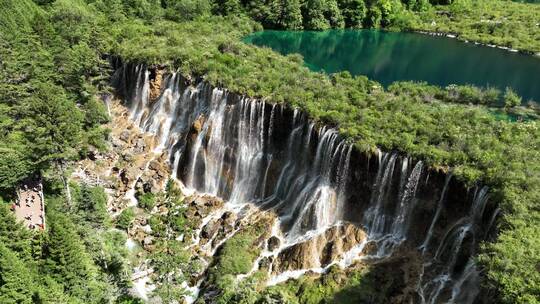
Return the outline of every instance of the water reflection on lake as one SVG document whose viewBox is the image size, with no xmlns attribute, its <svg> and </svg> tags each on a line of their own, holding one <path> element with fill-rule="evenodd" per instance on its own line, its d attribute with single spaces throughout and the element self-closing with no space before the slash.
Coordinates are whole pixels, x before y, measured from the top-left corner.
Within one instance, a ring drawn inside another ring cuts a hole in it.
<svg viewBox="0 0 540 304">
<path fill-rule="evenodd" d="M 451 84 L 472 84 L 483 87 L 490 86 L 503 90 L 508 86 L 514 88 L 525 100 L 532 99 L 540 102 L 540 58 L 511 52 L 495 48 L 464 43 L 453 39 L 413 33 L 398 33 L 373 30 L 331 30 L 321 32 L 299 31 L 265 31 L 255 33 L 245 38 L 246 42 L 261 46 L 267 46 L 283 54 L 298 53 L 302 54 L 307 66 L 316 71 L 324 71 L 330 73 L 341 71 L 348 71 L 354 75 L 366 75 L 386 86 L 394 81 L 403 80 L 425 81 L 429 83 L 444 86 Z"/>
</svg>

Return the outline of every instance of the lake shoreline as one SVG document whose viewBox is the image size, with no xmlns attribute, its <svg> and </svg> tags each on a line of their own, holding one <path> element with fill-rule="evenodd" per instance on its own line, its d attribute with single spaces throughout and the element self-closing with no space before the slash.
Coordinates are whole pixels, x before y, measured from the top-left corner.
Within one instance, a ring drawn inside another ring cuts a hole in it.
<svg viewBox="0 0 540 304">
<path fill-rule="evenodd" d="M 420 30 L 410 29 L 405 32 L 411 32 L 426 35 L 439 37 L 443 37 L 453 39 L 465 43 L 488 47 L 495 48 L 507 51 L 513 53 L 517 53 L 534 57 L 540 58 L 540 52 L 536 53 L 532 51 L 526 50 L 521 50 L 494 44 L 489 44 L 476 41 L 472 40 L 462 39 L 459 34 L 455 34 L 443 32 L 431 31 Z"/>
<path fill-rule="evenodd" d="M 472 47 L 472 44 L 463 44 L 457 35 L 419 31 L 391 31 L 382 29 L 336 30 L 324 31 L 289 31 L 271 30 L 255 32 L 243 38 L 245 43 L 269 47 L 282 54 L 298 53 L 302 55 L 306 64 L 311 70 L 329 73 L 348 71 L 353 75 L 364 75 L 386 87 L 398 81 L 423 81 L 443 88 L 451 84 L 462 85 L 472 85 L 479 88 L 495 88 L 502 92 L 508 87 L 513 88 L 523 99 L 523 105 L 530 100 L 540 100 L 540 90 L 529 75 L 535 75 L 540 67 L 538 57 L 522 54 L 519 51 L 504 47 L 492 45 L 484 46 L 477 42 L 472 42 L 479 47 Z M 508 51 L 517 55 L 511 56 L 501 50 Z M 452 39 L 440 38 L 447 37 Z"/>
</svg>

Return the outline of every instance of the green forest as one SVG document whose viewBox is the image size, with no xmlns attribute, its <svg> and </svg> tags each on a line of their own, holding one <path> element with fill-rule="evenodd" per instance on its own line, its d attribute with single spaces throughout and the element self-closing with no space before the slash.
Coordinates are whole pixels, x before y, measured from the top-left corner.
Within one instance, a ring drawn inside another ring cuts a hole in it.
<svg viewBox="0 0 540 304">
<path fill-rule="evenodd" d="M 483 286 L 501 303 L 538 303 L 540 298 L 540 126 L 535 119 L 516 122 L 494 116 L 488 105 L 501 94 L 508 113 L 521 100 L 510 88 L 505 92 L 489 92 L 468 86 L 447 90 L 422 83 L 398 82 L 386 89 L 373 80 L 344 73 L 329 75 L 308 71 L 299 55 L 282 56 L 266 48 L 258 48 L 241 42 L 244 36 L 262 28 L 320 30 L 331 28 L 382 28 L 394 31 L 430 31 L 456 34 L 459 39 L 514 48 L 527 53 L 540 53 L 540 5 L 500 0 L 191 0 L 1 0 L 0 8 L 0 303 L 140 303 L 128 294 L 130 271 L 125 232 L 134 217 L 130 208 L 114 219 L 106 210 L 106 194 L 102 188 L 69 182 L 72 163 L 89 157 L 92 151 L 108 149 L 108 131 L 103 125 L 110 120 L 101 97 L 112 92 L 109 82 L 112 70 L 108 60 L 115 55 L 127 62 L 164 65 L 186 76 L 202 77 L 212 84 L 239 93 L 301 108 L 318 122 L 333 126 L 361 151 L 369 153 L 378 148 L 402 152 L 441 170 L 452 168 L 455 176 L 471 186 L 480 182 L 490 186 L 505 215 L 498 225 L 499 234 L 495 242 L 483 244 L 478 259 L 485 279 Z M 151 259 L 159 273 L 164 274 L 158 292 L 167 304 L 186 292 L 178 283 L 182 279 L 169 276 L 171 265 L 181 265 L 186 271 L 197 266 L 188 264 L 180 243 L 160 231 L 188 231 L 190 227 L 180 211 L 175 217 L 153 218 L 161 248 Z M 16 221 L 8 207 L 15 199 L 15 190 L 22 181 L 33 176 L 43 176 L 45 191 L 47 230 L 42 232 L 28 230 Z M 228 273 L 239 273 L 237 259 L 250 259 L 249 244 L 258 232 L 255 227 L 229 244 L 214 275 L 216 279 Z M 256 283 L 246 282 L 242 288 L 233 289 L 224 282 L 222 303 L 273 303 L 271 294 L 285 291 L 270 290 L 265 297 L 253 292 Z M 292 290 L 290 303 L 325 303 L 323 296 L 309 301 L 309 293 L 336 293 L 315 281 L 294 283 L 282 288 Z M 181 195 L 170 185 L 165 193 L 158 194 L 161 204 L 181 205 Z M 365 283 L 367 293 L 374 293 L 369 279 L 355 274 L 351 279 Z M 66 185 L 70 185 L 72 200 L 67 199 Z M 153 205 L 153 198 L 146 198 L 145 204 Z"/>
</svg>

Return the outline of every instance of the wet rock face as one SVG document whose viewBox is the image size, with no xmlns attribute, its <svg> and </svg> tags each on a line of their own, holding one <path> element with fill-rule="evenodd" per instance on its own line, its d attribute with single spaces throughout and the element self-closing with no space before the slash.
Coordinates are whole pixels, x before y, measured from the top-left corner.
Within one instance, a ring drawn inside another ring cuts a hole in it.
<svg viewBox="0 0 540 304">
<path fill-rule="evenodd" d="M 371 285 L 376 287 L 378 301 L 375 303 L 387 303 L 391 304 L 412 303 L 422 303 L 422 301 L 418 296 L 416 289 L 419 275 L 422 270 L 422 261 L 420 256 L 413 251 L 403 251 L 399 256 L 393 257 L 370 265 L 369 270 L 365 273 L 364 278 Z"/>
<path fill-rule="evenodd" d="M 224 203 L 221 199 L 215 197 L 207 196 L 194 196 L 186 198 L 186 202 L 188 207 L 186 214 L 187 218 L 192 222 L 194 226 L 199 226 L 201 223 L 203 218 L 207 216 L 212 212 L 223 207 Z"/>
<path fill-rule="evenodd" d="M 222 225 L 222 221 L 221 219 L 217 219 L 211 221 L 202 228 L 201 233 L 201 244 L 203 245 L 207 243 L 208 241 L 213 239 Z"/>
<path fill-rule="evenodd" d="M 327 266 L 334 261 L 337 261 L 343 257 L 343 254 L 349 251 L 355 246 L 360 244 L 365 241 L 367 236 L 363 230 L 352 224 L 348 223 L 343 225 L 331 227 L 324 233 L 308 240 L 289 247 L 280 252 L 277 258 L 276 265 L 273 272 L 280 272 L 296 270 L 323 267 Z"/>
<path fill-rule="evenodd" d="M 196 136 L 201 132 L 206 119 L 204 115 L 201 115 L 195 120 L 192 126 L 192 133 L 195 137 Z"/>
<path fill-rule="evenodd" d="M 150 89 L 149 96 L 150 100 L 156 100 L 160 95 L 162 90 L 163 76 L 166 70 L 158 68 L 155 68 L 150 70 L 151 71 L 150 76 Z"/>
<path fill-rule="evenodd" d="M 314 241 L 309 241 L 294 245 L 284 250 L 280 253 L 278 257 L 277 264 L 273 269 L 279 273 L 289 270 L 294 270 L 315 268 L 320 267 L 320 262 L 317 254 L 320 248 L 317 248 L 318 243 L 315 238 Z"/>
<path fill-rule="evenodd" d="M 281 242 L 279 238 L 275 236 L 270 237 L 267 242 L 268 249 L 269 251 L 273 251 L 278 248 L 279 248 Z"/>
<path fill-rule="evenodd" d="M 166 162 L 166 155 L 164 154 L 159 158 L 155 159 L 149 162 L 146 168 L 143 168 L 144 172 L 140 176 L 136 182 L 135 187 L 136 192 L 141 193 L 156 193 L 160 192 L 163 188 L 165 182 L 168 178 L 171 172 L 169 167 Z"/>
</svg>

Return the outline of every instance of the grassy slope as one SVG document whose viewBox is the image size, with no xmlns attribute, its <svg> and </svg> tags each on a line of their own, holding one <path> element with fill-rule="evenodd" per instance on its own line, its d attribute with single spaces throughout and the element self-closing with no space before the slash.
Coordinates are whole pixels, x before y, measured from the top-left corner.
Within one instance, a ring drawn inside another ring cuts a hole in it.
<svg viewBox="0 0 540 304">
<path fill-rule="evenodd" d="M 530 4 L 520 3 L 510 0 L 482 0 L 466 1 L 462 0 L 451 6 L 436 6 L 434 9 L 420 15 L 421 22 L 411 27 L 418 30 L 458 34 L 459 39 L 479 42 L 487 44 L 493 44 L 512 48 L 527 52 L 540 53 L 540 4 Z"/>
</svg>

